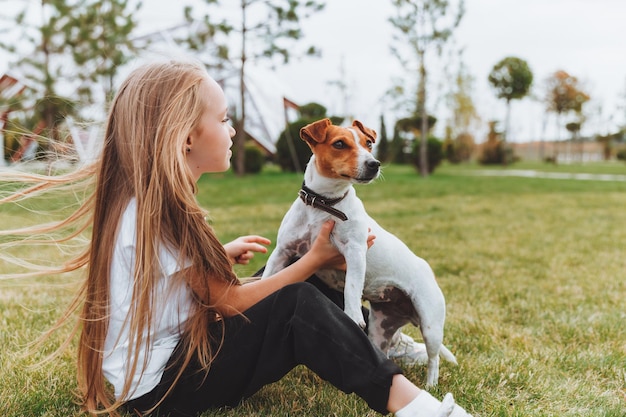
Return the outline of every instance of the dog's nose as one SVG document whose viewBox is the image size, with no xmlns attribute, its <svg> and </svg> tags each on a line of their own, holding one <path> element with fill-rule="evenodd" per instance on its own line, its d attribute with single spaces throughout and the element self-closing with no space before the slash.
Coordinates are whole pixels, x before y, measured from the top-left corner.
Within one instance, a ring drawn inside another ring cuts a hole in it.
<svg viewBox="0 0 626 417">
<path fill-rule="evenodd" d="M 367 161 L 366 165 L 368 169 L 373 170 L 375 170 L 379 168 L 381 164 L 379 160 L 374 159 L 372 160 Z"/>
</svg>

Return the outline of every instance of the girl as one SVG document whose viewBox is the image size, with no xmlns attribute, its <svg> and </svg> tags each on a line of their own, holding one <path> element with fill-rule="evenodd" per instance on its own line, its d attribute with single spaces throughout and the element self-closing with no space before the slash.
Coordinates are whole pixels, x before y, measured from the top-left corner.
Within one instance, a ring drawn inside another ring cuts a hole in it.
<svg viewBox="0 0 626 417">
<path fill-rule="evenodd" d="M 96 176 L 95 192 L 73 216 L 51 229 L 80 224 L 76 233 L 91 227 L 91 240 L 86 252 L 62 268 L 62 273 L 86 266 L 87 276 L 81 291 L 61 322 L 67 320 L 72 309 L 81 308 L 78 353 L 78 381 L 84 407 L 89 413 L 117 414 L 120 410 L 178 416 L 194 415 L 210 408 L 236 404 L 269 383 L 277 381 L 298 364 L 303 364 L 344 392 L 355 392 L 379 413 L 395 412 L 397 416 L 468 416 L 448 394 L 442 403 L 404 378 L 399 368 L 371 344 L 364 332 L 315 286 L 315 280 L 307 281 L 319 268 L 345 268 L 344 260 L 329 241 L 333 225 L 327 222 L 307 254 L 274 276 L 242 285 L 232 270 L 233 263 L 247 263 L 255 252 L 265 252 L 269 241 L 261 236 L 245 236 L 223 246 L 218 240 L 195 199 L 196 182 L 203 173 L 228 170 L 234 131 L 227 117 L 228 107 L 222 90 L 199 64 L 187 62 L 164 62 L 145 65 L 133 71 L 119 89 L 109 113 L 101 156 L 95 165 L 33 187 L 19 195 L 34 193 L 55 183 L 74 182 Z M 115 391 L 109 393 L 107 380 Z"/>
</svg>

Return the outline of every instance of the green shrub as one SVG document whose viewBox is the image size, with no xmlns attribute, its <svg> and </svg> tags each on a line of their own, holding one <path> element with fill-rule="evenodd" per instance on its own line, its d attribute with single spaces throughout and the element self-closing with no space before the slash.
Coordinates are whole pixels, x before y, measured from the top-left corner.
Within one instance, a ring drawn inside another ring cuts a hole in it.
<svg viewBox="0 0 626 417">
<path fill-rule="evenodd" d="M 481 151 L 478 160 L 480 164 L 487 165 L 500 164 L 507 165 L 520 160 L 515 156 L 513 148 L 504 141 L 502 134 L 497 128 L 497 122 L 492 120 L 489 124 L 490 131 L 487 136 L 487 140 L 481 147 Z"/>
<path fill-rule="evenodd" d="M 280 167 L 282 171 L 289 172 L 295 172 L 299 170 L 303 170 L 311 157 L 312 153 L 308 145 L 300 137 L 300 129 L 318 119 L 300 119 L 295 122 L 289 124 L 287 128 L 282 132 L 276 144 L 276 150 L 275 161 Z M 293 147 L 293 153 L 290 144 L 290 140 Z"/>
<path fill-rule="evenodd" d="M 444 155 L 443 152 L 443 146 L 442 142 L 438 139 L 434 137 L 429 137 L 427 141 L 427 155 L 428 169 L 429 173 L 434 172 L 435 168 L 440 165 Z M 420 168 L 419 154 L 420 144 L 420 139 L 416 138 L 413 142 L 413 146 L 411 156 L 412 161 L 415 167 L 419 170 Z"/>
<path fill-rule="evenodd" d="M 463 162 L 467 162 L 470 160 L 475 148 L 475 144 L 473 135 L 466 133 L 461 133 L 454 139 L 449 139 L 443 142 L 444 154 L 449 162 L 456 164 Z"/>
<path fill-rule="evenodd" d="M 265 162 L 265 154 L 255 145 L 251 143 L 245 145 L 245 160 L 244 167 L 245 173 L 256 174 L 261 173 L 262 169 Z"/>
<path fill-rule="evenodd" d="M 391 142 L 389 143 L 388 158 L 387 158 L 390 162 L 398 164 L 408 164 L 410 159 L 410 155 L 404 150 L 407 148 L 407 139 L 404 138 L 401 133 L 398 129 L 394 129 L 394 134 Z"/>
<path fill-rule="evenodd" d="M 244 150 L 245 154 L 244 169 L 244 173 L 249 174 L 257 174 L 261 172 L 266 160 L 265 153 L 250 139 L 246 142 Z M 233 164 L 236 159 L 237 151 L 233 145 L 232 150 L 231 165 Z M 232 165 L 230 169 L 234 169 Z"/>
<path fill-rule="evenodd" d="M 496 142 L 488 142 L 483 145 L 481 154 L 479 158 L 480 164 L 485 165 L 503 164 L 506 165 L 516 162 L 520 159 L 515 156 L 513 147 L 508 146 L 506 142 L 500 140 Z"/>
</svg>

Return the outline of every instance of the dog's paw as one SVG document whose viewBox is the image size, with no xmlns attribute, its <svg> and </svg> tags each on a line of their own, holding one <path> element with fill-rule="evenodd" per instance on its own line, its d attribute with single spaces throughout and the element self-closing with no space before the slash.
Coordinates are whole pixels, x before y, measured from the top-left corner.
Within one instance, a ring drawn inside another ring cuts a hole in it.
<svg viewBox="0 0 626 417">
<path fill-rule="evenodd" d="M 362 329 L 366 329 L 366 325 L 367 326 L 362 314 L 361 315 L 360 313 L 358 317 L 351 317 L 352 320 Z"/>
<path fill-rule="evenodd" d="M 353 311 L 348 310 L 350 309 L 346 309 L 345 312 L 357 325 L 363 329 L 367 328 L 366 327 L 366 324 L 361 310 L 360 308 Z"/>
</svg>

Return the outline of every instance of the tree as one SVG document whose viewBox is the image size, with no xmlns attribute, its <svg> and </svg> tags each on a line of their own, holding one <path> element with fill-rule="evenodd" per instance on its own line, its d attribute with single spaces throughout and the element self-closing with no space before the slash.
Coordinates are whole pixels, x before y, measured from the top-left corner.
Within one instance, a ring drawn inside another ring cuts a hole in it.
<svg viewBox="0 0 626 417">
<path fill-rule="evenodd" d="M 81 84 L 77 91 L 80 96 L 93 103 L 94 85 L 101 85 L 105 103 L 113 98 L 114 93 L 115 77 L 120 67 L 128 62 L 136 53 L 136 49 L 130 36 L 138 24 L 133 16 L 142 6 L 142 2 L 134 2 L 132 8 L 129 0 L 77 0 L 63 11 L 69 16 L 66 24 L 61 28 L 65 35 L 67 48 L 71 54 L 76 65 L 82 69 L 77 74 Z"/>
<path fill-rule="evenodd" d="M 618 109 L 622 111 L 622 122 L 620 126 L 622 131 L 626 133 L 626 83 L 625 86 L 621 93 L 620 98 L 621 96 L 621 102 L 618 108 Z"/>
<path fill-rule="evenodd" d="M 67 66 L 62 58 L 65 47 L 65 39 L 61 30 L 69 20 L 66 14 L 67 7 L 64 0 L 42 0 L 40 6 L 41 23 L 35 26 L 28 18 L 29 4 L 15 16 L 16 27 L 21 29 L 19 52 L 17 44 L 0 43 L 0 47 L 11 54 L 16 60 L 13 64 L 24 77 L 23 81 L 31 87 L 25 91 L 24 100 L 32 103 L 25 108 L 37 113 L 32 127 L 39 122 L 40 126 L 45 126 L 49 137 L 56 138 L 58 125 L 68 113 L 72 112 L 75 106 L 72 100 L 57 93 L 57 85 L 67 70 Z M 30 46 L 31 50 L 24 51 L 26 45 Z"/>
<path fill-rule="evenodd" d="M 380 118 L 380 128 L 378 142 L 376 147 L 377 151 L 377 159 L 382 163 L 386 162 L 389 158 L 390 150 L 390 145 L 387 133 L 385 121 L 383 116 L 381 113 Z"/>
<path fill-rule="evenodd" d="M 510 124 L 510 117 L 511 101 L 522 99 L 529 93 L 533 80 L 533 74 L 526 61 L 520 58 L 514 57 L 506 57 L 495 65 L 487 78 L 495 91 L 498 98 L 506 100 L 507 108 L 504 136 L 504 140 L 508 139 Z"/>
<path fill-rule="evenodd" d="M 454 78 L 455 81 L 448 101 L 452 112 L 451 125 L 454 135 L 468 133 L 474 123 L 480 121 L 480 119 L 472 97 L 474 83 L 475 79 L 467 70 L 462 61 Z"/>
<path fill-rule="evenodd" d="M 398 164 L 404 164 L 408 163 L 407 141 L 404 136 L 402 132 L 396 123 L 394 126 L 393 135 L 392 139 L 389 145 L 389 156 L 390 162 Z"/>
<path fill-rule="evenodd" d="M 104 95 L 112 95 L 114 77 L 119 66 L 126 62 L 130 54 L 129 34 L 136 25 L 131 14 L 140 7 L 140 2 L 133 10 L 128 10 L 129 0 L 42 0 L 33 13 L 33 5 L 29 4 L 13 18 L 21 31 L 19 44 L 0 43 L 0 47 L 11 54 L 13 59 L 11 66 L 23 76 L 23 81 L 30 87 L 24 95 L 24 102 L 31 102 L 24 108 L 34 113 L 31 129 L 45 127 L 41 134 L 59 140 L 58 128 L 68 115 L 76 114 L 79 100 L 84 104 L 93 102 L 93 82 L 103 77 L 107 79 Z M 39 23 L 34 23 L 33 15 L 41 16 Z"/>
<path fill-rule="evenodd" d="M 562 126 L 562 118 L 563 114 L 574 112 L 576 118 L 579 125 L 577 130 L 580 130 L 580 126 L 583 122 L 582 107 L 585 102 L 589 101 L 590 96 L 581 89 L 577 78 L 560 69 L 554 73 L 547 81 L 547 94 L 546 96 L 547 110 L 557 114 L 557 122 L 560 129 Z"/>
<path fill-rule="evenodd" d="M 469 74 L 461 59 L 456 74 L 449 76 L 455 80 L 450 93 L 447 98 L 448 104 L 452 112 L 450 119 L 446 127 L 446 136 L 444 142 L 444 148 L 446 156 L 452 163 L 457 163 L 470 160 L 475 145 L 474 137 L 470 132 L 473 124 L 480 121 L 472 96 L 474 77 Z"/>
<path fill-rule="evenodd" d="M 402 150 L 402 162 L 411 162 L 417 168 L 418 172 L 422 173 L 424 168 L 421 156 L 421 143 L 416 139 L 422 130 L 424 125 L 420 117 L 414 117 L 401 119 L 396 122 L 395 129 L 401 138 L 403 133 L 408 134 L 407 141 L 403 143 Z M 428 174 L 432 174 L 443 158 L 443 150 L 442 141 L 430 135 L 427 140 L 427 168 Z M 438 120 L 434 116 L 429 116 L 426 124 L 429 132 Z"/>
<path fill-rule="evenodd" d="M 225 19 L 219 20 L 219 10 L 221 6 L 219 0 L 205 0 L 206 4 L 216 13 L 205 13 L 202 26 L 193 32 L 187 40 L 187 45 L 191 47 L 202 48 L 208 44 L 217 51 L 217 59 L 212 65 L 222 68 L 230 65 L 230 59 L 238 60 L 239 86 L 239 101 L 237 134 L 234 140 L 236 158 L 234 166 L 235 172 L 239 175 L 244 174 L 246 109 L 245 102 L 245 71 L 249 60 L 272 59 L 279 56 L 285 64 L 292 55 L 298 55 L 292 45 L 293 41 L 301 39 L 303 34 L 300 25 L 300 19 L 322 9 L 324 5 L 314 0 L 303 2 L 295 0 L 275 0 L 271 2 L 264 0 L 240 0 L 239 6 L 240 18 L 237 25 L 231 25 Z M 239 34 L 238 56 L 232 58 L 230 52 L 233 48 L 232 34 Z M 194 22 L 192 8 L 186 8 L 185 13 L 188 22 Z M 312 46 L 305 49 L 304 54 L 311 55 L 318 53 Z"/>
<path fill-rule="evenodd" d="M 582 123 L 580 122 L 570 122 L 565 125 L 566 130 L 571 133 L 571 142 L 578 142 L 580 138 L 580 131 Z M 577 145 L 579 145 L 579 154 L 580 162 L 584 161 L 583 160 L 584 151 L 582 141 Z"/>
<path fill-rule="evenodd" d="M 427 83 L 426 54 L 434 48 L 439 52 L 452 35 L 454 30 L 459 24 L 464 13 L 464 0 L 459 0 L 456 13 L 451 14 L 451 3 L 447 0 L 393 0 L 392 4 L 396 7 L 396 15 L 389 20 L 396 30 L 391 50 L 392 54 L 398 59 L 408 73 L 417 73 L 418 79 L 415 101 L 415 114 L 422 121 L 419 152 L 420 168 L 420 174 L 424 177 L 429 175 L 427 151 L 428 127 L 428 115 L 426 107 L 427 95 Z"/>
</svg>

